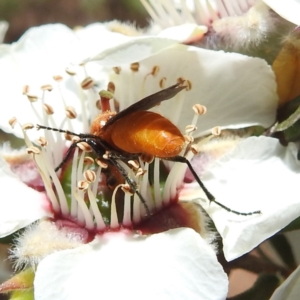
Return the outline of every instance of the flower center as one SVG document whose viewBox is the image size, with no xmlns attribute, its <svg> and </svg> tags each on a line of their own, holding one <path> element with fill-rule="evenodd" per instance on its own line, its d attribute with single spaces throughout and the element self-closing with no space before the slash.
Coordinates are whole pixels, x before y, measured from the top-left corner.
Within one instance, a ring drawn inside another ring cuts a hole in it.
<svg viewBox="0 0 300 300">
<path fill-rule="evenodd" d="M 181 78 L 177 79 L 178 84 L 170 83 L 166 77 L 159 78 L 159 66 L 154 66 L 148 71 L 139 71 L 140 67 L 139 63 L 134 63 L 126 70 L 119 67 L 115 68 L 106 92 L 100 91 L 100 100 L 95 97 L 95 83 L 89 76 L 80 81 L 81 91 L 78 96 L 82 113 L 78 115 L 74 107 L 69 106 L 64 99 L 62 86 L 65 80 L 60 76 L 54 76 L 65 111 L 65 116 L 59 124 L 55 118 L 54 108 L 49 105 L 53 86 L 48 84 L 43 86 L 41 96 L 31 95 L 27 86 L 24 91 L 41 124 L 37 129 L 45 129 L 45 137 L 40 137 L 37 141 L 40 147 L 36 147 L 30 140 L 26 130 L 32 128 L 31 123 L 22 126 L 29 153 L 32 153 L 43 180 L 48 197 L 52 205 L 55 220 L 69 220 L 88 230 L 97 233 L 109 230 L 118 230 L 123 227 L 131 228 L 145 219 L 178 201 L 178 190 L 183 183 L 187 165 L 172 158 L 182 156 L 189 161 L 196 152 L 196 147 L 192 146 L 193 139 L 192 134 L 196 128 L 198 116 L 206 112 L 205 107 L 198 105 L 193 106 L 195 116 L 191 124 L 186 127 L 186 136 L 182 135 L 175 125 L 179 120 L 185 94 L 192 88 L 192 83 Z M 177 102 L 172 115 L 172 123 L 160 115 L 146 110 L 165 100 Z M 62 129 L 66 125 L 73 131 L 76 127 L 73 122 L 79 119 L 84 132 L 86 127 L 90 127 L 91 134 L 79 133 Z M 96 117 L 95 108 L 91 109 L 91 100 L 101 111 Z M 137 92 L 134 78 L 138 78 L 142 82 Z M 132 104 L 137 97 L 141 98 L 147 94 L 151 96 Z M 147 136 L 142 138 L 135 137 L 140 131 Z M 177 139 L 182 140 L 180 147 L 174 146 Z M 171 126 L 172 137 L 168 136 L 168 126 Z M 63 140 L 61 133 L 65 133 L 67 141 Z M 74 79 L 75 73 L 66 72 Z M 151 94 L 166 87 L 161 93 Z M 161 146 L 163 150 L 158 150 L 154 144 Z M 125 147 L 126 139 L 130 140 L 129 145 Z M 148 100 L 153 101 L 153 105 L 147 105 Z M 146 115 L 150 117 L 149 121 L 145 122 Z M 128 80 L 133 83 L 132 87 L 128 84 Z M 41 119 L 39 109 L 43 110 Z M 127 88 L 122 87 L 126 81 Z M 140 116 L 142 121 L 136 121 Z M 153 122 L 152 117 L 158 118 Z M 159 124 L 154 126 L 155 121 Z M 133 147 L 136 142 L 138 146 Z M 151 130 L 156 130 L 154 134 Z"/>
</svg>

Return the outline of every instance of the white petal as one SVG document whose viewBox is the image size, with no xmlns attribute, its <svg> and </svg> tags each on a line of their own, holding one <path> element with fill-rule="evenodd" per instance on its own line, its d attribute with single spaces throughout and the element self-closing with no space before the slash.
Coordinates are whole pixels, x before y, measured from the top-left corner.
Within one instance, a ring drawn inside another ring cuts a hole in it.
<svg viewBox="0 0 300 300">
<path fill-rule="evenodd" d="M 300 7 L 300 1 L 298 0 L 284 0 L 286 1 L 278 0 L 263 0 L 266 4 L 272 8 L 275 12 L 285 19 L 297 25 L 300 25 L 300 17 L 299 13 Z"/>
<path fill-rule="evenodd" d="M 48 204 L 45 194 L 34 190 L 23 183 L 11 172 L 7 163 L 0 156 L 0 179 L 1 187 L 0 210 L 0 237 L 6 236 L 28 225 L 37 220 L 50 215 Z"/>
<path fill-rule="evenodd" d="M 223 239 L 224 251 L 227 260 L 232 260 L 248 252 L 265 240 L 283 228 L 300 215 L 299 177 L 300 169 L 300 163 L 296 157 L 297 150 L 295 144 L 290 144 L 286 147 L 282 146 L 277 139 L 260 136 L 248 138 L 238 144 L 234 150 L 221 158 L 206 171 L 202 179 L 208 189 L 218 201 L 230 208 L 240 212 L 261 211 L 261 215 L 241 216 L 228 212 L 212 203 L 203 205 L 215 223 L 216 227 Z"/>
<path fill-rule="evenodd" d="M 280 287 L 276 289 L 270 300 L 291 300 L 298 299 L 300 294 L 300 266 L 298 266 L 298 267 L 284 282 Z"/>
<path fill-rule="evenodd" d="M 156 109 L 173 122 L 184 132 L 185 126 L 191 123 L 194 115 L 192 108 L 194 104 L 199 103 L 207 107 L 207 113 L 199 117 L 198 128 L 196 136 L 216 126 L 236 128 L 258 124 L 265 126 L 269 126 L 274 122 L 276 113 L 278 97 L 276 93 L 276 84 L 273 72 L 264 60 L 233 53 L 225 53 L 221 51 L 214 51 L 180 45 L 176 45 L 140 62 L 139 74 L 120 74 L 116 79 L 116 90 L 115 95 L 123 109 L 129 98 L 133 102 L 160 90 L 160 81 L 166 79 L 164 86 L 168 87 L 177 82 L 178 78 L 182 78 L 192 81 L 192 90 L 181 92 L 177 98 L 165 101 Z M 148 76 L 154 66 L 158 66 L 159 70 L 155 76 Z M 130 82 L 135 83 L 130 86 Z"/>
<path fill-rule="evenodd" d="M 160 51 L 161 50 L 177 43 L 177 41 L 172 39 L 157 37 L 144 37 L 127 37 L 127 41 L 119 45 L 117 45 L 99 53 L 98 55 L 89 58 L 84 61 L 96 61 L 103 66 L 109 67 L 113 67 L 118 66 L 123 64 L 127 64 L 139 61 L 148 57 Z"/>
<path fill-rule="evenodd" d="M 55 299 L 59 300 L 66 299 L 121 299 L 200 299 L 225 299 L 228 287 L 228 280 L 211 247 L 207 245 L 197 233 L 188 228 L 171 230 L 167 232 L 146 237 L 127 235 L 120 233 L 110 233 L 98 238 L 91 243 L 73 250 L 61 251 L 47 257 L 39 264 L 35 278 L 35 300 Z"/>
</svg>

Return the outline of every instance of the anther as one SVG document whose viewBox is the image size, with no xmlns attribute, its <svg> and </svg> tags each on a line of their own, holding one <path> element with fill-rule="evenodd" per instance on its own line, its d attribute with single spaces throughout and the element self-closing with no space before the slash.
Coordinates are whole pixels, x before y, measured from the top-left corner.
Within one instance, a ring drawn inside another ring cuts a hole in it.
<svg viewBox="0 0 300 300">
<path fill-rule="evenodd" d="M 160 67 L 158 66 L 154 66 L 152 69 L 151 74 L 155 77 L 158 73 L 160 71 Z"/>
<path fill-rule="evenodd" d="M 68 75 L 72 76 L 76 75 L 76 72 L 70 69 L 71 68 L 66 68 L 66 70 L 65 70 Z"/>
<path fill-rule="evenodd" d="M 30 94 L 26 94 L 27 97 L 30 102 L 36 102 L 38 99 L 39 98 L 35 95 Z"/>
<path fill-rule="evenodd" d="M 115 84 L 114 83 L 110 81 L 107 86 L 107 90 L 112 93 L 116 92 L 115 91 Z"/>
<path fill-rule="evenodd" d="M 140 64 L 138 62 L 134 62 L 136 63 L 132 63 L 130 66 L 130 69 L 134 72 L 138 72 Z"/>
<path fill-rule="evenodd" d="M 189 80 L 185 80 L 184 84 L 186 85 L 186 91 L 188 91 L 192 89 L 192 82 Z"/>
<path fill-rule="evenodd" d="M 77 114 L 74 107 L 70 106 L 68 106 L 65 108 L 66 112 L 66 116 L 70 119 L 75 119 L 77 116 Z"/>
<path fill-rule="evenodd" d="M 121 67 L 114 67 L 112 68 L 113 70 L 116 74 L 120 74 L 121 71 Z"/>
<path fill-rule="evenodd" d="M 81 83 L 82 90 L 83 88 L 84 90 L 92 88 L 94 85 L 94 80 L 90 77 L 88 77 L 84 79 Z"/>
<path fill-rule="evenodd" d="M 187 134 L 197 130 L 197 127 L 194 125 L 187 125 L 185 129 L 185 131 Z"/>
<path fill-rule="evenodd" d="M 16 117 L 12 117 L 9 121 L 10 122 L 8 122 L 11 127 L 14 128 L 14 127 L 17 122 L 17 121 Z"/>
<path fill-rule="evenodd" d="M 79 142 L 81 143 L 77 143 L 78 148 L 82 150 L 83 151 L 88 152 L 92 152 L 92 148 L 85 142 Z"/>
<path fill-rule="evenodd" d="M 63 78 L 61 75 L 54 75 L 53 78 L 55 81 L 60 82 L 64 79 Z"/>
<path fill-rule="evenodd" d="M 47 104 L 43 104 L 43 108 L 45 111 L 47 115 L 52 115 L 54 112 L 53 108 L 51 108 L 53 107 Z"/>
<path fill-rule="evenodd" d="M 212 129 L 211 131 L 212 135 L 217 136 L 219 136 L 221 133 L 221 127 L 217 126 L 213 128 Z"/>
<path fill-rule="evenodd" d="M 96 176 L 95 172 L 91 170 L 88 170 L 83 173 L 85 180 L 89 183 L 91 183 L 95 181 L 96 180 Z"/>
<path fill-rule="evenodd" d="M 80 180 L 79 182 L 78 180 L 77 186 L 79 190 L 83 191 L 88 189 L 89 185 L 89 184 L 88 182 L 84 180 Z"/>
<path fill-rule="evenodd" d="M 179 83 L 183 88 L 184 86 L 186 90 L 189 91 L 192 87 L 191 81 L 187 80 L 182 77 L 180 77 L 177 79 L 177 83 Z"/>
<path fill-rule="evenodd" d="M 35 126 L 31 123 L 24 123 L 26 124 L 22 125 L 22 129 L 25 130 L 31 129 Z"/>
<path fill-rule="evenodd" d="M 195 114 L 200 115 L 204 115 L 207 111 L 206 107 L 202 105 L 198 104 L 194 104 L 196 105 L 192 105 L 194 106 L 192 107 L 195 113 Z"/>
<path fill-rule="evenodd" d="M 87 165 L 93 165 L 94 163 L 94 159 L 92 157 L 88 156 L 87 155 L 84 159 L 84 163 Z"/>
<path fill-rule="evenodd" d="M 139 164 L 138 161 L 134 160 L 129 160 L 128 163 L 134 170 L 137 170 L 139 168 Z"/>
<path fill-rule="evenodd" d="M 72 138 L 73 136 L 67 133 L 64 133 L 64 136 L 66 140 L 72 141 Z"/>
<path fill-rule="evenodd" d="M 40 146 L 44 147 L 48 144 L 47 140 L 43 137 L 40 137 L 38 140 L 38 144 L 39 142 Z"/>
<path fill-rule="evenodd" d="M 75 143 L 79 141 L 81 139 L 77 136 L 73 136 L 71 135 L 70 134 L 72 143 Z"/>
<path fill-rule="evenodd" d="M 125 184 L 121 185 L 121 189 L 126 193 L 130 193 L 128 194 L 133 195 L 132 191 L 129 185 L 128 184 Z"/>
<path fill-rule="evenodd" d="M 199 147 L 197 145 L 193 144 L 193 146 L 192 144 L 190 148 L 193 154 L 196 155 L 199 153 Z"/>
<path fill-rule="evenodd" d="M 96 157 L 95 161 L 100 167 L 105 169 L 108 168 L 108 164 L 102 161 L 101 159 L 97 158 Z"/>
<path fill-rule="evenodd" d="M 136 177 L 144 175 L 147 171 L 141 168 L 138 168 L 137 172 L 136 173 Z"/>
<path fill-rule="evenodd" d="M 166 77 L 162 77 L 164 78 L 160 79 L 159 84 L 160 88 L 163 89 L 165 88 L 166 81 Z"/>
<path fill-rule="evenodd" d="M 185 142 L 188 144 L 192 143 L 193 141 L 194 143 L 194 137 L 190 135 L 184 135 Z"/>
<path fill-rule="evenodd" d="M 22 94 L 25 95 L 29 93 L 29 86 L 28 85 L 24 85 L 22 90 Z"/>
<path fill-rule="evenodd" d="M 26 150 L 28 154 L 39 154 L 40 153 L 40 149 L 36 147 L 32 146 L 26 149 Z"/>
<path fill-rule="evenodd" d="M 42 85 L 41 88 L 42 91 L 52 91 L 53 89 L 52 85 L 48 84 L 44 85 Z"/>
</svg>

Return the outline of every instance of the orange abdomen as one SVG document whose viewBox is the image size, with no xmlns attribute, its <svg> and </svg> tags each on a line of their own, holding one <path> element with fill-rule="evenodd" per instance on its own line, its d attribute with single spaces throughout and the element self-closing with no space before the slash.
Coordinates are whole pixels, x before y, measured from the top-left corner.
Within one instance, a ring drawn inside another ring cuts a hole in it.
<svg viewBox="0 0 300 300">
<path fill-rule="evenodd" d="M 102 133 L 102 137 L 107 141 L 109 141 L 114 144 L 118 148 L 129 153 L 135 153 L 146 154 L 162 158 L 172 157 L 178 155 L 184 147 L 185 141 L 183 136 L 177 127 L 167 119 L 163 117 L 159 114 L 147 111 L 138 111 L 127 115 L 120 119 L 110 126 Z"/>
</svg>

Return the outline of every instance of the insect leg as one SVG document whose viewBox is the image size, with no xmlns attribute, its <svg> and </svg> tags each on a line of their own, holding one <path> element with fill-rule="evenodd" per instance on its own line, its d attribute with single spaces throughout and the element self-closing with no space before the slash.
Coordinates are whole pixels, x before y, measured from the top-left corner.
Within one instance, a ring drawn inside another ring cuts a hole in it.
<svg viewBox="0 0 300 300">
<path fill-rule="evenodd" d="M 145 208 L 148 216 L 151 214 L 150 211 L 149 207 L 146 202 L 145 200 L 138 190 L 138 188 L 137 183 L 128 176 L 128 173 L 116 159 L 112 154 L 112 155 L 108 157 L 108 160 L 117 168 L 128 184 L 133 192 L 137 194 Z M 82 140 L 91 146 L 91 147 L 98 156 L 102 158 L 106 151 L 108 150 L 102 142 L 100 138 L 94 140 L 92 139 L 86 139 Z"/>
<path fill-rule="evenodd" d="M 193 168 L 189 160 L 182 156 L 175 156 L 175 157 L 164 159 L 176 162 L 186 163 L 187 164 L 189 169 L 193 175 L 195 179 L 199 185 L 202 189 L 209 200 L 210 201 L 215 203 L 227 211 L 238 215 L 249 216 L 247 215 L 260 214 L 261 212 L 262 211 L 258 211 L 248 212 L 246 213 L 233 210 L 226 206 L 216 200 L 215 199 L 215 198 L 208 190 L 200 179 L 199 177 Z"/>
<path fill-rule="evenodd" d="M 114 159 L 110 159 L 110 162 L 117 167 L 117 168 L 128 184 L 133 192 L 137 194 L 140 199 L 146 210 L 147 215 L 149 216 L 151 215 L 150 210 L 145 200 L 138 190 L 138 188 L 137 183 L 128 176 L 128 172 L 120 165 L 118 161 Z"/>
</svg>

